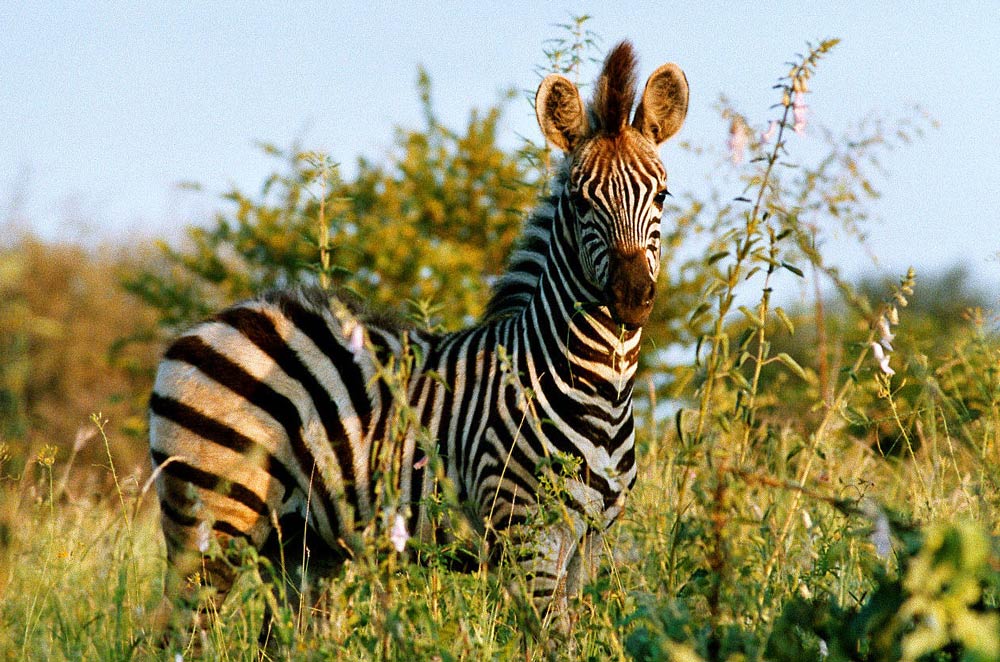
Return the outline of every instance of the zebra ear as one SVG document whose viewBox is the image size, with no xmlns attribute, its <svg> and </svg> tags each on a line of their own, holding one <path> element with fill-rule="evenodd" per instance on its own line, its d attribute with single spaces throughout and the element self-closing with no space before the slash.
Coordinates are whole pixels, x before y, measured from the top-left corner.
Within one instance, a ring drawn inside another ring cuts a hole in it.
<svg viewBox="0 0 1000 662">
<path fill-rule="evenodd" d="M 586 134 L 588 124 L 582 100 L 576 86 L 563 76 L 551 74 L 542 81 L 536 94 L 535 101 L 536 116 L 543 134 L 548 142 L 564 152 L 570 152 Z"/>
<path fill-rule="evenodd" d="M 676 64 L 670 63 L 661 66 L 650 76 L 643 93 L 642 98 L 635 112 L 632 125 L 658 146 L 674 135 L 681 128 L 687 113 L 689 89 L 685 74 Z"/>
</svg>

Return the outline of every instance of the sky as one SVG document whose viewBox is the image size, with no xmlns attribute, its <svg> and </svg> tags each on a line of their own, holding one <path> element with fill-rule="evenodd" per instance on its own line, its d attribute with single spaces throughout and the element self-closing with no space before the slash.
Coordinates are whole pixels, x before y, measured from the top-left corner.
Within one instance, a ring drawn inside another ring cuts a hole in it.
<svg viewBox="0 0 1000 662">
<path fill-rule="evenodd" d="M 1000 299 L 1000 138 L 994 117 L 1000 101 L 1000 3 L 990 0 L 957 3 L 899 2 L 547 2 L 193 2 L 0 2 L 0 230 L 17 227 L 53 240 L 130 242 L 152 237 L 179 237 L 187 225 L 206 222 L 225 204 L 217 197 L 233 186 L 255 192 L 278 164 L 259 150 L 258 141 L 325 151 L 349 174 L 359 155 L 378 162 L 392 153 L 394 128 L 423 125 L 415 84 L 419 65 L 432 76 L 435 109 L 446 125 L 462 129 L 472 108 L 491 106 L 509 89 L 534 90 L 546 40 L 563 34 L 556 25 L 585 12 L 606 49 L 624 37 L 632 40 L 641 59 L 642 81 L 658 64 L 674 60 L 685 70 L 691 89 L 689 114 L 680 138 L 724 150 L 726 126 L 716 112 L 721 93 L 762 127 L 774 113 L 771 86 L 808 42 L 836 36 L 843 41 L 822 63 L 810 87 L 810 128 L 800 140 L 805 151 L 820 142 L 819 125 L 841 132 L 872 113 L 888 118 L 909 116 L 916 104 L 941 124 L 920 139 L 883 157 L 882 197 L 873 204 L 867 245 L 831 234 L 832 259 L 849 274 L 897 275 L 911 265 L 930 272 L 961 264 Z M 670 142 L 661 150 L 674 191 L 703 191 L 724 165 L 697 163 Z M 518 99 L 508 106 L 501 140 L 513 146 L 521 135 L 540 138 L 529 101 Z M 183 182 L 199 182 L 200 193 L 178 186 Z"/>
</svg>

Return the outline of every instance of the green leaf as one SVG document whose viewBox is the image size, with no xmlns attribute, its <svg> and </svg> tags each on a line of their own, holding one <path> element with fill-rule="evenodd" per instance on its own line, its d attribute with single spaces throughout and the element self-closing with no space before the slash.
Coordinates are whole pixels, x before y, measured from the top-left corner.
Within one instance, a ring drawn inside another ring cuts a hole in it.
<svg viewBox="0 0 1000 662">
<path fill-rule="evenodd" d="M 796 275 L 800 277 L 804 277 L 804 273 L 797 267 L 791 264 L 786 262 L 782 262 L 781 266 L 790 271 Z"/>
<path fill-rule="evenodd" d="M 777 354 L 776 359 L 782 363 L 798 376 L 806 381 L 810 381 L 808 376 L 804 369 L 788 354 L 784 352 Z"/>
<path fill-rule="evenodd" d="M 755 313 L 745 306 L 741 306 L 737 309 L 756 327 L 761 329 L 764 325 L 764 321 Z"/>
<path fill-rule="evenodd" d="M 751 392 L 751 385 L 743 374 L 736 370 L 732 370 L 727 375 L 738 387 Z"/>
<path fill-rule="evenodd" d="M 721 251 L 710 255 L 706 262 L 709 266 L 722 259 L 726 257 L 730 254 L 729 251 Z"/>
<path fill-rule="evenodd" d="M 692 324 L 707 311 L 708 311 L 711 306 L 710 302 L 704 302 L 696 308 L 689 317 L 688 324 Z"/>
<path fill-rule="evenodd" d="M 775 308 L 775 313 L 779 320 L 791 336 L 794 335 L 794 325 L 783 308 L 779 306 Z"/>
</svg>

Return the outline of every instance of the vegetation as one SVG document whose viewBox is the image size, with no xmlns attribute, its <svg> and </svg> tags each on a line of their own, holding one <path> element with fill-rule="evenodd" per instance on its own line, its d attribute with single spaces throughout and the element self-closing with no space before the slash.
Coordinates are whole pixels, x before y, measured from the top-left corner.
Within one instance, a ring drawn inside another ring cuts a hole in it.
<svg viewBox="0 0 1000 662">
<path fill-rule="evenodd" d="M 295 623 L 283 592 L 260 582 L 265 570 L 251 549 L 243 553 L 239 584 L 206 642 L 217 659 L 258 659 L 257 630 L 266 602 L 279 617 L 271 655 L 280 659 L 413 659 L 856 660 L 1000 660 L 1000 516 L 1000 348 L 996 320 L 960 270 L 930 279 L 912 270 L 891 284 L 849 284 L 823 256 L 824 232 L 862 233 L 876 186 L 867 173 L 880 151 L 918 134 L 927 122 L 918 115 L 892 124 L 863 122 L 849 136 L 831 137 L 814 162 L 796 156 L 807 123 L 805 108 L 815 74 L 837 41 L 811 46 L 777 83 L 773 117 L 753 118 L 719 102 L 730 129 L 726 188 L 700 197 L 678 189 L 664 217 L 675 225 L 665 238 L 663 283 L 648 335 L 638 435 L 640 474 L 626 513 L 607 538 L 601 573 L 573 604 L 570 640 L 562 640 L 507 588 L 515 569 L 508 566 L 462 574 L 447 570 L 447 551 L 411 547 L 401 554 L 379 527 L 364 531 L 368 545 L 333 583 L 315 612 Z M 498 148 L 496 130 L 505 103 L 473 114 L 462 132 L 443 127 L 434 116 L 429 78 L 421 72 L 418 87 L 427 114 L 424 128 L 397 133 L 397 150 L 387 164 L 360 161 L 357 176 L 348 182 L 322 154 L 265 148 L 287 164 L 254 195 L 234 190 L 212 224 L 192 228 L 183 246 L 162 245 L 132 258 L 18 237 L 1 250 L 0 280 L 0 654 L 8 659 L 163 659 L 149 623 L 162 594 L 163 548 L 144 459 L 143 410 L 161 340 L 180 325 L 260 288 L 308 281 L 335 287 L 428 325 L 453 329 L 479 314 L 526 213 L 544 185 L 545 151 L 531 144 L 512 152 Z M 546 49 L 550 68 L 579 75 L 597 52 L 584 17 Z M 807 279 L 816 300 L 795 308 L 788 293 Z"/>
</svg>

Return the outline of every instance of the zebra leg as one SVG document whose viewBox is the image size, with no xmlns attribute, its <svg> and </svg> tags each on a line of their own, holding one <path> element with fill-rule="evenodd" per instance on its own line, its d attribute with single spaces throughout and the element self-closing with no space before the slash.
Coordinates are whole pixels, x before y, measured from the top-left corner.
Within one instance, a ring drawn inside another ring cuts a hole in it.
<svg viewBox="0 0 1000 662">
<path fill-rule="evenodd" d="M 266 578 L 273 587 L 283 587 L 276 595 L 274 591 L 265 596 L 265 608 L 264 621 L 259 640 L 260 647 L 274 657 L 281 647 L 292 643 L 289 636 L 302 630 L 310 611 L 314 611 L 323 600 L 323 596 L 319 594 L 320 582 L 335 575 L 342 567 L 345 556 L 342 551 L 332 549 L 323 542 L 319 534 L 307 524 L 299 513 L 293 512 L 282 517 L 260 549 L 260 555 L 267 560 L 270 571 Z M 284 623 L 277 623 L 280 616 L 276 609 L 291 620 Z"/>
<path fill-rule="evenodd" d="M 166 645 L 175 644 L 198 655 L 207 648 L 209 627 L 212 619 L 216 617 L 231 589 L 235 579 L 234 566 L 229 560 L 217 554 L 204 554 L 182 543 L 168 533 L 167 540 L 168 567 L 165 582 L 165 592 L 156 619 Z M 228 536 L 221 535 L 220 546 L 228 546 Z"/>
<path fill-rule="evenodd" d="M 566 590 L 567 598 L 580 594 L 583 588 L 595 575 L 600 562 L 600 556 L 603 549 L 603 536 L 591 529 L 582 539 L 567 569 Z"/>
<path fill-rule="evenodd" d="M 191 646 L 196 653 L 204 649 L 209 629 L 232 588 L 241 559 L 239 550 L 247 544 L 253 544 L 249 534 L 243 534 L 223 520 L 215 520 L 213 514 L 226 512 L 226 498 L 212 491 L 196 489 L 190 482 L 164 472 L 158 477 L 157 488 L 160 498 L 161 524 L 166 544 L 167 567 L 164 596 L 156 620 L 165 644 Z M 266 518 L 260 518 L 251 528 L 266 536 L 270 527 Z"/>
<path fill-rule="evenodd" d="M 588 527 L 579 513 L 567 509 L 561 513 L 558 521 L 540 528 L 524 525 L 516 531 L 512 537 L 517 548 L 518 563 L 527 582 L 532 601 L 539 615 L 544 618 L 543 623 L 553 623 L 561 633 L 568 633 L 570 626 L 568 615 L 568 584 L 579 584 L 580 563 L 575 561 Z M 574 580 L 571 575 L 578 576 Z"/>
</svg>

